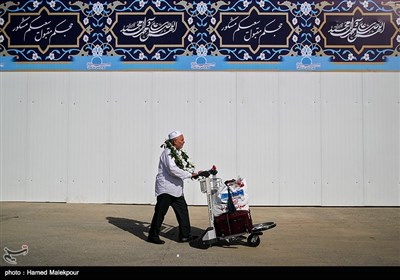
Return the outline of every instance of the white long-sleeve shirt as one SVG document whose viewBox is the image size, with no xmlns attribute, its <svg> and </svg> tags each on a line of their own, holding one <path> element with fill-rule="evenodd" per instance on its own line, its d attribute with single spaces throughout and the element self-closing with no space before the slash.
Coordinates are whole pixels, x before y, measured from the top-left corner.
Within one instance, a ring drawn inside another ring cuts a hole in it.
<svg viewBox="0 0 400 280">
<path fill-rule="evenodd" d="M 156 177 L 155 188 L 155 195 L 157 196 L 161 194 L 166 193 L 171 195 L 175 197 L 179 197 L 183 195 L 183 190 L 184 184 L 183 180 L 191 178 L 192 174 L 189 172 L 179 168 L 176 164 L 174 159 L 170 155 L 170 149 L 165 148 L 160 157 L 158 169 L 158 173 Z"/>
</svg>

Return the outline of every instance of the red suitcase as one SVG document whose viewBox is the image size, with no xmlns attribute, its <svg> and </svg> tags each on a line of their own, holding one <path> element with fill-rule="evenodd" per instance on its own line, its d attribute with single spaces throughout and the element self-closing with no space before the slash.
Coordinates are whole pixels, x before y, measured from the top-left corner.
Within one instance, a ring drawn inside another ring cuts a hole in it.
<svg viewBox="0 0 400 280">
<path fill-rule="evenodd" d="M 220 237 L 239 234 L 250 233 L 253 227 L 251 216 L 249 211 L 245 210 L 238 210 L 230 214 L 226 213 L 214 218 L 214 224 L 217 236 Z"/>
</svg>

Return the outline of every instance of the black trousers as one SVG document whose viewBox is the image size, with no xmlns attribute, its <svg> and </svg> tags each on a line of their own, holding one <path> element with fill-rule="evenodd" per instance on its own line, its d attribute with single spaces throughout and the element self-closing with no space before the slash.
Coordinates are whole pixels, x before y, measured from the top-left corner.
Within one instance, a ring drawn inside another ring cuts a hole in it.
<svg viewBox="0 0 400 280">
<path fill-rule="evenodd" d="M 148 238 L 159 238 L 160 231 L 164 218 L 167 213 L 170 206 L 172 207 L 175 213 L 179 226 L 179 238 L 186 238 L 190 236 L 190 231 L 191 229 L 189 217 L 188 207 L 186 202 L 184 196 L 179 197 L 175 197 L 168 194 L 162 194 L 157 197 L 157 202 L 155 208 L 154 214 L 152 219 L 151 226 L 149 233 Z"/>
</svg>

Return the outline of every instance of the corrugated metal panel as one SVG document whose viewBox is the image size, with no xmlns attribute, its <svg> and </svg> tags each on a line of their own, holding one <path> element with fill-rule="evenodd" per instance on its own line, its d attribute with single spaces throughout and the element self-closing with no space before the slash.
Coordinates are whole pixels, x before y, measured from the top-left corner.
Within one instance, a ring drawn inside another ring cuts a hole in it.
<svg viewBox="0 0 400 280">
<path fill-rule="evenodd" d="M 150 189 L 149 190 L 152 196 L 152 202 L 155 202 L 154 191 L 154 184 L 158 166 L 159 157 L 162 151 L 160 146 L 167 138 L 168 133 L 174 130 L 180 130 L 184 134 L 186 143 L 184 148 L 197 166 L 199 166 L 198 158 L 195 153 L 196 140 L 195 129 L 195 96 L 196 92 L 195 85 L 195 73 L 186 72 L 174 73 L 169 73 L 155 72 L 153 78 L 153 90 L 152 113 L 150 124 L 152 128 L 151 150 L 154 156 L 153 157 L 151 169 L 152 172 Z M 198 193 L 194 193 L 194 187 L 197 192 L 197 185 L 193 185 L 194 183 L 187 180 L 184 192 L 188 203 L 193 204 L 193 201 Z"/>
<path fill-rule="evenodd" d="M 193 126 L 195 129 L 195 153 L 197 165 L 200 169 L 209 169 L 214 163 L 219 170 L 218 176 L 224 179 L 237 175 L 237 164 L 236 137 L 237 133 L 236 126 L 237 123 L 236 118 L 236 73 L 223 72 L 213 73 L 203 73 L 197 72 L 196 76 L 195 91 L 196 89 L 195 123 Z M 199 191 L 199 186 L 196 185 L 197 188 L 194 201 L 198 201 Z"/>
<path fill-rule="evenodd" d="M 68 81 L 65 76 L 60 76 L 55 73 L 48 73 L 45 75 L 36 72 L 28 74 L 28 82 L 29 86 L 28 91 L 27 109 L 28 115 L 28 139 L 27 146 L 28 158 L 27 162 L 28 166 L 27 173 L 27 190 L 26 199 L 29 201 L 52 201 L 61 202 L 66 201 L 67 195 L 67 187 L 68 129 L 68 94 L 67 87 Z M 57 80 L 57 86 L 54 85 Z"/>
<path fill-rule="evenodd" d="M 399 177 L 399 145 L 400 141 L 399 134 L 399 110 L 398 97 L 400 90 L 399 83 L 395 80 L 399 78 L 399 73 L 364 73 L 363 78 L 364 106 L 364 167 L 365 205 L 379 206 L 390 206 L 399 204 L 399 187 L 398 183 Z"/>
<path fill-rule="evenodd" d="M 70 97 L 69 116 L 69 164 L 68 168 L 69 174 L 68 202 L 109 202 L 110 168 L 110 113 L 109 104 L 111 100 L 111 86 L 109 78 L 110 74 L 106 72 L 99 72 L 94 75 L 87 72 L 69 73 L 71 81 L 69 88 Z"/>
<path fill-rule="evenodd" d="M 321 133 L 322 141 L 322 205 L 363 205 L 363 151 L 362 96 L 362 75 L 359 73 L 322 73 L 321 96 L 322 129 Z"/>
<path fill-rule="evenodd" d="M 152 118 L 152 78 L 153 74 L 151 72 L 139 73 L 130 73 L 127 75 L 111 72 L 108 77 L 111 85 L 119 85 L 115 89 L 111 89 L 109 102 L 110 112 L 110 202 L 123 203 L 149 203 L 154 201 L 154 182 L 153 171 L 156 167 L 152 156 L 156 147 L 152 147 L 152 138 L 153 128 L 149 123 Z"/>
<path fill-rule="evenodd" d="M 1 169 L 0 173 L 1 189 L 1 200 L 23 201 L 28 198 L 26 196 L 27 154 L 27 122 L 28 118 L 27 105 L 28 100 L 27 95 L 27 80 L 28 74 L 24 73 L 0 72 L 1 80 L 0 95 L 1 93 L 1 130 Z"/>
<path fill-rule="evenodd" d="M 279 114 L 280 161 L 280 205 L 321 205 L 321 190 L 320 185 L 321 163 L 320 108 L 319 104 L 320 102 L 319 74 L 297 73 L 292 73 L 289 75 L 285 73 L 279 73 L 280 115 Z"/>
<path fill-rule="evenodd" d="M 180 128 L 186 135 L 186 148 L 200 170 L 215 164 L 220 169 L 220 178 L 229 179 L 241 175 L 248 180 L 251 205 L 400 205 L 400 187 L 400 118 L 399 73 L 365 74 L 351 73 L 185 72 L 148 72 L 20 73 L 1 73 L 1 200 L 136 203 L 154 203 L 154 184 L 161 144 L 171 130 Z M 206 204 L 205 196 L 200 192 L 198 183 L 188 181 L 185 192 L 189 204 Z"/>
<path fill-rule="evenodd" d="M 251 205 L 279 205 L 279 135 L 279 86 L 277 73 L 256 72 L 252 73 L 247 72 L 237 73 L 237 107 L 236 111 L 237 123 L 237 166 L 238 174 L 232 174 L 232 176 L 240 175 L 246 179 L 248 187 L 249 199 Z"/>
</svg>

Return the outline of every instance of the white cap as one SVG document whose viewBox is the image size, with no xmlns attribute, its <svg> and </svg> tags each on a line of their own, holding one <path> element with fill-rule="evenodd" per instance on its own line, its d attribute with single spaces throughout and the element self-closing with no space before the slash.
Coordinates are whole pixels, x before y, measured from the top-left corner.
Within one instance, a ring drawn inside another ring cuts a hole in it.
<svg viewBox="0 0 400 280">
<path fill-rule="evenodd" d="M 170 133 L 169 132 L 168 139 L 171 140 L 183 134 L 179 131 L 174 131 Z"/>
</svg>

